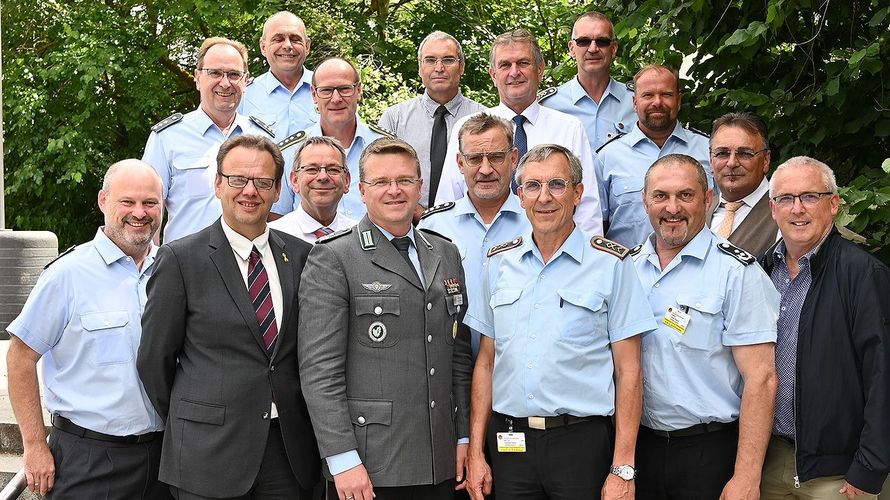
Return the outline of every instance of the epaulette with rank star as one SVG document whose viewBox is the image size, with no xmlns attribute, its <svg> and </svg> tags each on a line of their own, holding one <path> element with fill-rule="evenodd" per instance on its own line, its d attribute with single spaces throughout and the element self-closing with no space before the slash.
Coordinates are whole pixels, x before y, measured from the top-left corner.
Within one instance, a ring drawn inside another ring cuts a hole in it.
<svg viewBox="0 0 890 500">
<path fill-rule="evenodd" d="M 368 124 L 369 129 L 373 131 L 386 137 L 393 138 L 397 137 L 396 136 L 395 134 L 374 124 Z"/>
<path fill-rule="evenodd" d="M 275 136 L 273 129 L 267 124 L 255 116 L 252 115 L 248 117 L 250 121 L 270 135 L 273 139 Z"/>
<path fill-rule="evenodd" d="M 628 248 L 616 242 L 607 239 L 601 236 L 593 236 L 590 241 L 591 246 L 596 249 L 613 255 L 623 260 L 627 256 L 630 251 Z"/>
<path fill-rule="evenodd" d="M 420 221 L 433 214 L 448 211 L 456 206 L 455 202 L 450 201 L 429 208 L 424 211 L 420 217 Z"/>
<path fill-rule="evenodd" d="M 436 236 L 450 242 L 452 241 L 451 239 L 444 235 L 428 228 L 418 228 L 419 231 Z"/>
<path fill-rule="evenodd" d="M 73 252 L 76 247 L 76 245 L 72 245 L 72 246 L 62 252 L 57 256 L 45 265 L 43 268 L 45 270 L 49 267 L 54 263 L 66 255 L 72 252 Z"/>
<path fill-rule="evenodd" d="M 633 81 L 627 81 L 625 85 L 627 90 L 631 92 L 635 92 L 635 85 Z"/>
<path fill-rule="evenodd" d="M 332 233 L 321 237 L 316 240 L 316 244 L 321 244 L 326 243 L 333 240 L 345 235 L 351 232 L 353 228 L 352 227 L 338 231 Z"/>
<path fill-rule="evenodd" d="M 303 141 L 308 137 L 305 131 L 299 131 L 276 143 L 280 150 L 284 150 L 290 147 Z"/>
<path fill-rule="evenodd" d="M 631 249 L 628 254 L 628 255 L 633 256 L 635 256 L 640 253 L 643 247 L 643 244 L 639 244 Z"/>
<path fill-rule="evenodd" d="M 599 147 L 595 152 L 597 154 L 607 146 L 607 145 L 625 135 L 627 134 L 619 133 L 612 137 Z"/>
<path fill-rule="evenodd" d="M 519 236 L 514 239 L 494 246 L 489 249 L 487 253 L 487 257 L 491 257 L 495 255 L 521 246 L 523 242 L 523 238 Z"/>
<path fill-rule="evenodd" d="M 688 123 L 686 129 L 696 134 L 706 137 L 706 138 L 710 138 L 710 135 L 704 132 L 692 127 L 691 127 Z"/>
<path fill-rule="evenodd" d="M 555 87 L 550 87 L 540 92 L 537 96 L 537 102 L 541 103 L 552 96 L 557 94 L 559 88 Z"/>
<path fill-rule="evenodd" d="M 153 132 L 158 133 L 163 130 L 174 124 L 180 122 L 183 118 L 183 114 L 178 112 L 171 115 L 152 126 L 151 129 Z"/>
<path fill-rule="evenodd" d="M 749 265 L 755 262 L 756 258 L 748 252 L 727 242 L 722 242 L 717 245 L 720 250 L 734 258 L 745 265 Z"/>
</svg>

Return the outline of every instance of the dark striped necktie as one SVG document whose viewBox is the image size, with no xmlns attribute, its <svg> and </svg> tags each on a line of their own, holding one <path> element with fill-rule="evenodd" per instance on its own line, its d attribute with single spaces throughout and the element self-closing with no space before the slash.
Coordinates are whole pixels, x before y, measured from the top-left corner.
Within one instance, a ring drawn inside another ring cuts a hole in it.
<svg viewBox="0 0 890 500">
<path fill-rule="evenodd" d="M 248 292 L 254 308 L 266 349 L 272 351 L 278 335 L 278 330 L 271 293 L 268 274 L 262 262 L 258 249 L 254 246 L 249 257 L 248 268 Z"/>
<path fill-rule="evenodd" d="M 329 234 L 333 233 L 333 230 L 328 227 L 321 227 L 313 232 L 313 234 L 317 237 L 315 238 L 320 238 Z"/>
</svg>

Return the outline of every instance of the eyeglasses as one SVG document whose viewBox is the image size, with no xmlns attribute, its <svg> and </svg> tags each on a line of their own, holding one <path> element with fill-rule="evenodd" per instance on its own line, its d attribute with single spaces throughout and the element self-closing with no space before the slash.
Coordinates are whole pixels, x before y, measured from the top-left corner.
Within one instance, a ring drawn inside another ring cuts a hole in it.
<svg viewBox="0 0 890 500">
<path fill-rule="evenodd" d="M 327 166 L 308 165 L 304 166 L 300 166 L 297 170 L 306 174 L 307 175 L 314 177 L 318 175 L 323 171 L 330 177 L 340 177 L 344 172 L 344 168 L 337 166 Z"/>
<path fill-rule="evenodd" d="M 734 153 L 737 160 L 741 162 L 747 162 L 753 160 L 758 154 L 769 150 L 765 148 L 758 151 L 742 148 L 734 151 L 727 148 L 720 148 L 711 151 L 711 157 L 717 160 L 725 161 L 730 159 L 730 158 Z"/>
<path fill-rule="evenodd" d="M 239 83 L 245 76 L 247 72 L 235 70 L 225 70 L 210 68 L 198 68 L 197 71 L 203 71 L 210 78 L 216 80 L 222 79 L 224 76 L 230 83 Z"/>
<path fill-rule="evenodd" d="M 585 37 L 577 37 L 579 38 L 572 39 L 577 46 L 584 48 L 589 47 L 593 43 L 599 48 L 605 48 L 610 46 L 615 39 L 614 38 L 602 37 L 595 38 Z"/>
<path fill-rule="evenodd" d="M 407 189 L 413 186 L 422 179 L 418 178 L 414 178 L 402 177 L 397 179 L 376 179 L 369 181 L 360 180 L 362 183 L 374 189 L 379 189 L 388 188 L 394 183 L 401 189 Z"/>
<path fill-rule="evenodd" d="M 426 56 L 422 60 L 423 65 L 429 67 L 435 67 L 440 61 L 444 66 L 449 67 L 454 65 L 461 60 L 457 57 L 451 56 L 447 56 L 439 58 L 430 56 Z"/>
<path fill-rule="evenodd" d="M 335 90 L 338 92 L 341 97 L 349 97 L 355 94 L 358 86 L 359 82 L 349 85 L 322 87 L 316 87 L 315 92 L 317 96 L 323 99 L 328 99 L 332 97 Z"/>
<path fill-rule="evenodd" d="M 242 189 L 248 184 L 248 181 L 252 181 L 256 190 L 268 191 L 274 187 L 276 179 L 270 178 L 253 178 L 236 175 L 227 175 L 217 171 L 217 175 L 226 178 L 228 185 L 233 188 Z"/>
<path fill-rule="evenodd" d="M 506 161 L 507 157 L 513 150 L 513 148 L 505 149 L 506 150 L 479 153 L 461 153 L 461 155 L 467 165 L 474 168 L 482 165 L 483 160 L 487 158 L 490 166 L 495 167 L 502 165 Z"/>
<path fill-rule="evenodd" d="M 537 180 L 530 180 L 523 182 L 521 187 L 524 193 L 530 196 L 539 196 L 542 190 L 542 186 L 546 184 L 548 192 L 553 196 L 562 196 L 566 191 L 570 181 L 560 178 L 553 178 L 545 183 Z"/>
<path fill-rule="evenodd" d="M 795 199 L 799 199 L 802 205 L 809 207 L 815 206 L 820 201 L 823 196 L 835 194 L 831 192 L 806 192 L 798 195 L 787 194 L 776 196 L 771 198 L 776 205 L 781 208 L 789 208 L 794 205 Z"/>
</svg>

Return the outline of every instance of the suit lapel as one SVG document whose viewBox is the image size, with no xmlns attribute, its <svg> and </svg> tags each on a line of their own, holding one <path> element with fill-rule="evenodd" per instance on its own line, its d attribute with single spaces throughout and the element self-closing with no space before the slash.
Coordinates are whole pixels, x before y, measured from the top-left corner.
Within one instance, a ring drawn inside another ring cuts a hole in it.
<svg viewBox="0 0 890 500">
<path fill-rule="evenodd" d="M 428 290 L 435 278 L 437 269 L 441 260 L 440 256 L 432 251 L 432 245 L 419 231 L 415 230 L 415 240 L 417 244 L 417 249 L 425 280 L 426 289 Z"/>
<path fill-rule="evenodd" d="M 414 271 L 397 250 L 386 238 L 373 223 L 372 224 L 366 216 L 359 224 L 359 237 L 363 247 L 372 252 L 371 258 L 371 262 L 391 272 L 400 276 L 418 289 L 423 289 L 418 277 Z M 370 235 L 366 235 L 369 231 Z"/>
<path fill-rule="evenodd" d="M 214 226 L 215 230 L 211 233 L 210 242 L 211 251 L 210 258 L 216 267 L 235 305 L 241 314 L 247 327 L 262 350 L 265 352 L 264 342 L 259 331 L 259 325 L 256 317 L 256 313 L 250 300 L 244 280 L 235 258 L 234 252 L 222 229 L 221 223 L 218 219 Z"/>
<path fill-rule="evenodd" d="M 269 242 L 277 268 L 282 295 L 282 318 L 278 318 L 278 337 L 272 355 L 272 359 L 277 354 L 292 315 L 292 306 L 293 302 L 288 300 L 288 297 L 295 297 L 294 287 L 293 270 L 284 240 L 279 237 L 275 233 L 270 231 Z"/>
</svg>

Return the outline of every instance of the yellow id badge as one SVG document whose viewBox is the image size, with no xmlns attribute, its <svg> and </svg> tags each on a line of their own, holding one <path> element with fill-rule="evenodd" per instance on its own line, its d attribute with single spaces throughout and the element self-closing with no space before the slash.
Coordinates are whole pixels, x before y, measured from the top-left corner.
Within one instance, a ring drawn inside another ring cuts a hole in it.
<svg viewBox="0 0 890 500">
<path fill-rule="evenodd" d="M 665 324 L 679 332 L 681 334 L 685 334 L 686 330 L 691 318 L 689 314 L 677 308 L 669 307 L 662 321 Z"/>
<path fill-rule="evenodd" d="M 526 452 L 526 442 L 524 433 L 520 432 L 498 432 L 496 436 L 497 438 L 497 451 L 503 453 L 522 453 Z"/>
</svg>

